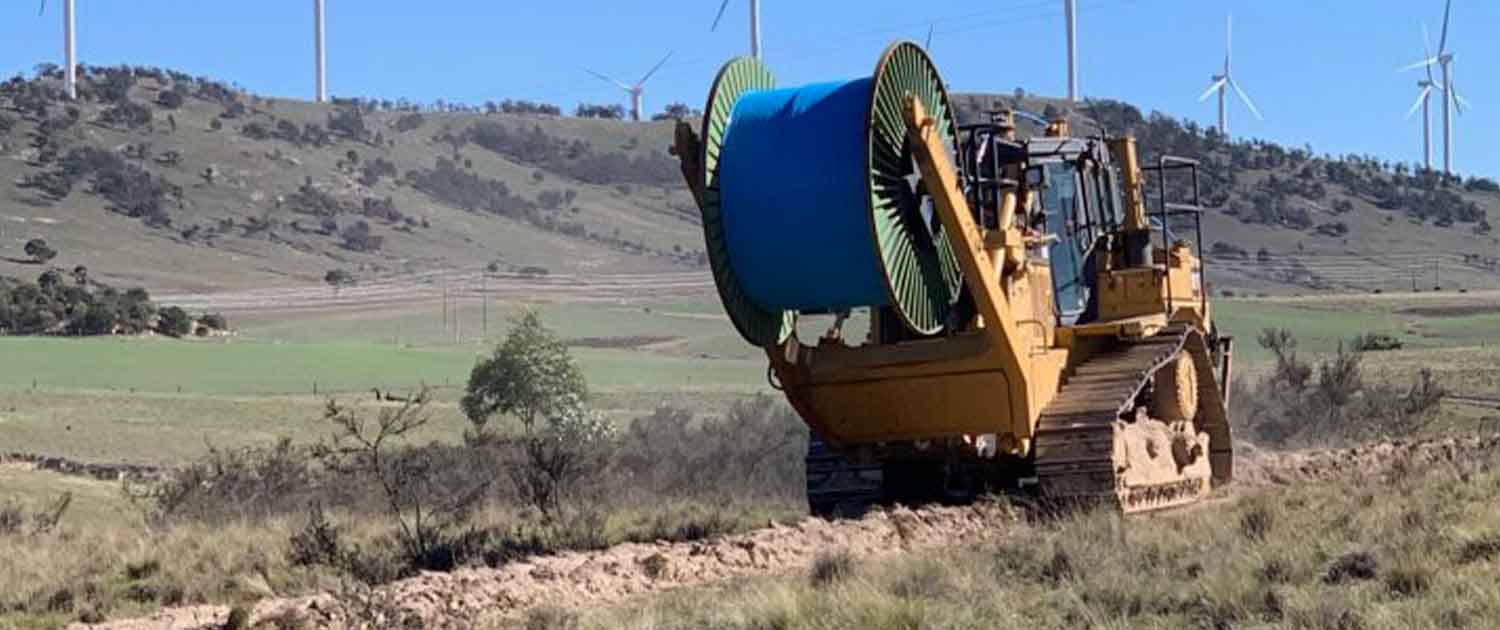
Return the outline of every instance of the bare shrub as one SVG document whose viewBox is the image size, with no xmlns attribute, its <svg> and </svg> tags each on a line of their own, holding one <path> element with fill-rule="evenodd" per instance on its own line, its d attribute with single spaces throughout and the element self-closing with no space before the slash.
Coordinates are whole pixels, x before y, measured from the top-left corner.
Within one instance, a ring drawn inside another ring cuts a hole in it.
<svg viewBox="0 0 1500 630">
<path fill-rule="evenodd" d="M 399 442 L 428 423 L 430 416 L 426 409 L 430 396 L 424 388 L 398 408 L 383 408 L 372 418 L 330 400 L 324 416 L 336 430 L 328 440 L 313 447 L 313 456 L 330 469 L 345 474 L 373 478 L 382 490 L 386 511 L 397 522 L 399 542 L 405 555 L 417 566 L 426 567 L 435 564 L 443 538 L 477 506 L 488 488 L 488 482 L 482 477 L 477 480 L 468 475 L 456 474 L 433 457 L 433 449 L 402 448 Z"/>
<path fill-rule="evenodd" d="M 1347 344 L 1341 342 L 1334 353 L 1313 363 L 1306 362 L 1298 356 L 1296 338 L 1286 329 L 1265 329 L 1258 338 L 1259 344 L 1273 353 L 1275 364 L 1273 371 L 1251 387 L 1237 382 L 1232 400 L 1234 416 L 1241 418 L 1256 440 L 1272 446 L 1301 445 L 1371 439 L 1386 435 L 1405 435 L 1423 428 L 1433 420 L 1440 401 L 1446 392 L 1430 370 L 1421 370 L 1410 387 L 1366 383 L 1363 368 L 1363 347 L 1369 346 L 1367 338 L 1358 338 Z"/>
<path fill-rule="evenodd" d="M 236 520 L 257 520 L 301 510 L 319 486 L 308 449 L 294 445 L 289 439 L 281 439 L 272 447 L 224 449 L 209 445 L 207 455 L 185 466 L 163 481 L 127 484 L 127 492 L 132 500 L 143 505 L 154 519 L 165 521 L 186 520 L 209 523 L 224 523 Z"/>
<path fill-rule="evenodd" d="M 50 502 L 35 508 L 29 508 L 13 500 L 7 500 L 0 504 L 0 536 L 19 535 L 37 535 L 50 532 L 59 524 L 71 505 L 73 497 L 71 492 L 64 492 Z"/>
<path fill-rule="evenodd" d="M 608 463 L 608 445 L 613 436 L 613 425 L 596 412 L 587 408 L 580 399 L 573 399 L 555 405 L 541 427 L 532 430 L 514 443 L 519 456 L 510 462 L 508 469 L 516 490 L 520 498 L 549 517 L 557 516 L 565 500 L 577 497 L 585 480 L 597 477 Z"/>
<path fill-rule="evenodd" d="M 800 501 L 805 490 L 802 468 L 808 430 L 787 406 L 765 395 L 735 403 L 722 417 L 695 418 L 690 411 L 663 406 L 648 416 L 634 420 L 623 433 L 610 477 L 629 480 L 631 485 L 658 495 L 680 498 L 719 498 Z"/>
</svg>

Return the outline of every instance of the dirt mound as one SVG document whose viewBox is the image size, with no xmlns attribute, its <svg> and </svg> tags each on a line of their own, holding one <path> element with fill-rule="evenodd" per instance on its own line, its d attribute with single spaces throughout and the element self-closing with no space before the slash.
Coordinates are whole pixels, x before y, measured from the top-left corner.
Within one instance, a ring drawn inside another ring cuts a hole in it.
<svg viewBox="0 0 1500 630">
<path fill-rule="evenodd" d="M 831 522 L 813 518 L 789 525 L 776 524 L 747 534 L 691 543 L 624 544 L 604 550 L 542 557 L 493 569 L 466 569 L 448 573 L 429 573 L 374 589 L 287 599 L 268 599 L 257 604 L 250 619 L 255 622 L 290 614 L 318 627 L 392 627 L 411 619 L 429 628 L 466 628 L 481 624 L 520 618 L 539 605 L 577 608 L 613 604 L 634 596 L 674 588 L 699 586 L 752 575 L 804 572 L 818 554 L 843 550 L 857 557 L 872 558 L 920 549 L 963 544 L 1006 536 L 1022 515 L 1006 502 L 984 502 L 970 506 L 878 511 L 860 520 Z M 1500 448 L 1500 435 L 1453 435 L 1418 439 L 1385 441 L 1349 448 L 1275 452 L 1239 444 L 1235 488 L 1282 485 L 1357 475 L 1375 481 L 1437 466 L 1487 466 Z M 230 612 L 226 606 L 193 606 L 163 610 L 149 617 L 85 626 L 115 630 L 203 629 L 221 627 Z"/>
<path fill-rule="evenodd" d="M 844 550 L 857 557 L 877 557 L 911 550 L 967 543 L 1004 535 L 1020 516 L 1009 504 L 986 502 L 966 507 L 880 510 L 860 520 L 831 522 L 813 518 L 789 525 L 775 525 L 742 535 L 691 543 L 626 544 L 595 552 L 569 553 L 518 562 L 496 569 L 466 569 L 448 573 L 428 573 L 365 592 L 265 600 L 256 605 L 251 622 L 299 613 L 310 625 L 392 627 L 414 618 L 429 628 L 463 628 L 522 616 L 537 605 L 577 607 L 614 603 L 636 595 L 674 588 L 707 584 L 743 576 L 804 571 L 819 553 Z M 108 622 L 89 627 L 121 630 L 215 628 L 223 625 L 231 610 L 224 606 L 190 606 L 163 610 L 149 617 Z"/>
<path fill-rule="evenodd" d="M 1445 465 L 1460 468 L 1487 465 L 1500 448 L 1500 434 L 1464 434 L 1411 439 L 1382 441 L 1343 449 L 1316 449 L 1282 452 L 1261 450 L 1249 445 L 1236 445 L 1237 457 L 1236 481 L 1243 484 L 1263 484 L 1286 485 L 1297 482 L 1331 479 L 1354 474 L 1372 481 L 1389 481 L 1412 472 Z"/>
</svg>

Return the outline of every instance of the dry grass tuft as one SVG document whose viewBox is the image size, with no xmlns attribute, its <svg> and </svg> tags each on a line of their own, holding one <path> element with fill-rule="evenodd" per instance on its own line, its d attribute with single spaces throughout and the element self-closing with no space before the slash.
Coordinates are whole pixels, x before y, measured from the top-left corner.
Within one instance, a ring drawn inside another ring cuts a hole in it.
<svg viewBox="0 0 1500 630">
<path fill-rule="evenodd" d="M 1385 583 L 1390 592 L 1396 595 L 1404 597 L 1414 597 L 1426 594 L 1432 586 L 1434 572 L 1428 567 L 1416 565 L 1395 567 L 1385 576 Z"/>
<path fill-rule="evenodd" d="M 1349 553 L 1336 560 L 1328 569 L 1324 577 L 1324 582 L 1330 584 L 1340 584 L 1350 581 L 1376 579 L 1379 567 L 1379 563 L 1373 555 L 1367 552 L 1359 551 Z"/>
<path fill-rule="evenodd" d="M 1240 530 L 1247 539 L 1256 542 L 1264 542 L 1273 527 L 1275 522 L 1274 513 L 1268 508 L 1264 506 L 1257 506 L 1245 512 L 1240 519 Z"/>
<path fill-rule="evenodd" d="M 1488 562 L 1500 555 L 1500 535 L 1491 533 L 1466 542 L 1461 547 L 1458 554 L 1458 560 L 1462 565 L 1476 562 Z"/>
<path fill-rule="evenodd" d="M 854 562 L 853 555 L 846 550 L 829 551 L 821 552 L 815 557 L 810 569 L 809 578 L 814 587 L 824 587 L 840 582 L 854 574 Z"/>
</svg>

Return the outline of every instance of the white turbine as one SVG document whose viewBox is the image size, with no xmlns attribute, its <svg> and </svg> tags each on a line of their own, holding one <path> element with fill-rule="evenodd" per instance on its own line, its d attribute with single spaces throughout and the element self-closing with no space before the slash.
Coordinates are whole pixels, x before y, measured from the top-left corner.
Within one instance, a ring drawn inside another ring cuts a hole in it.
<svg viewBox="0 0 1500 630">
<path fill-rule="evenodd" d="M 1399 71 L 1426 68 L 1429 76 L 1428 84 L 1431 83 L 1431 67 L 1435 65 L 1440 67 L 1442 74 L 1442 84 L 1434 86 L 1429 85 L 1422 98 L 1425 99 L 1433 87 L 1442 92 L 1443 154 L 1443 171 L 1449 174 L 1453 173 L 1452 153 L 1453 133 L 1452 115 L 1455 109 L 1460 114 L 1470 106 L 1469 102 L 1456 92 L 1453 68 L 1456 55 L 1448 51 L 1446 46 L 1451 10 L 1451 0 L 1446 1 L 1439 46 L 1436 54 L 1416 63 L 1400 68 Z"/>
<path fill-rule="evenodd" d="M 64 44 L 64 50 L 65 66 L 64 71 L 66 92 L 69 99 L 77 99 L 75 28 L 74 0 L 63 0 Z M 39 15 L 45 15 L 46 0 L 41 0 Z"/>
<path fill-rule="evenodd" d="M 328 100 L 326 73 L 325 40 L 325 0 L 314 0 L 315 44 L 315 97 L 317 102 L 324 103 Z"/>
<path fill-rule="evenodd" d="M 750 47 L 751 55 L 757 59 L 762 58 L 761 47 L 760 20 L 760 0 L 749 0 L 750 18 Z M 711 32 L 716 30 L 732 0 L 724 0 L 720 7 L 711 27 Z"/>
<path fill-rule="evenodd" d="M 1430 132 L 1430 97 L 1435 89 L 1442 89 L 1434 80 L 1430 63 L 1422 66 L 1426 71 L 1426 78 L 1418 81 L 1419 95 L 1405 116 L 1409 119 L 1419 108 L 1422 113 L 1422 139 L 1423 165 L 1425 170 L 1432 171 L 1432 146 Z M 1424 50 L 1424 59 L 1432 58 L 1430 43 L 1425 22 L 1422 27 Z"/>
<path fill-rule="evenodd" d="M 1227 113 L 1226 92 L 1232 88 L 1235 93 L 1257 119 L 1264 119 L 1247 94 L 1233 77 L 1232 72 L 1232 15 L 1227 19 L 1226 52 L 1222 74 L 1212 76 L 1210 87 L 1197 99 L 1201 102 L 1217 91 L 1218 95 L 1218 130 L 1221 137 L 1227 140 L 1229 133 Z"/>
<path fill-rule="evenodd" d="M 1076 60 L 1076 0 L 1064 0 L 1064 8 L 1066 20 L 1068 98 L 1070 102 L 1078 102 L 1078 82 Z"/>
<path fill-rule="evenodd" d="M 642 120 L 643 108 L 643 91 L 644 85 L 667 61 L 674 54 L 670 51 L 665 57 L 633 85 L 626 84 L 603 74 L 587 69 L 585 71 L 598 78 L 617 86 L 631 95 L 631 115 L 633 120 L 638 121 Z"/>
</svg>

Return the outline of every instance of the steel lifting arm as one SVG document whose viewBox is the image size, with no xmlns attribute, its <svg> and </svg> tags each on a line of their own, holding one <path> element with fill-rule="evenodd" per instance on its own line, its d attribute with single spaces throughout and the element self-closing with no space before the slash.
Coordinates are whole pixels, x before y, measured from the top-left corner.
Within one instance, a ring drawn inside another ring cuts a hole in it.
<svg viewBox="0 0 1500 630">
<path fill-rule="evenodd" d="M 922 100 L 908 94 L 904 111 L 917 164 L 954 253 L 961 267 L 966 285 L 983 320 L 984 332 L 991 344 L 1007 356 L 1007 369 L 1014 369 L 1013 374 L 1025 375 L 1030 373 L 1028 356 L 1016 345 L 1019 338 L 1013 319 L 1009 315 L 1009 301 L 996 263 L 986 251 L 984 240 L 959 186 L 957 173 L 935 121 L 927 112 Z"/>
</svg>

